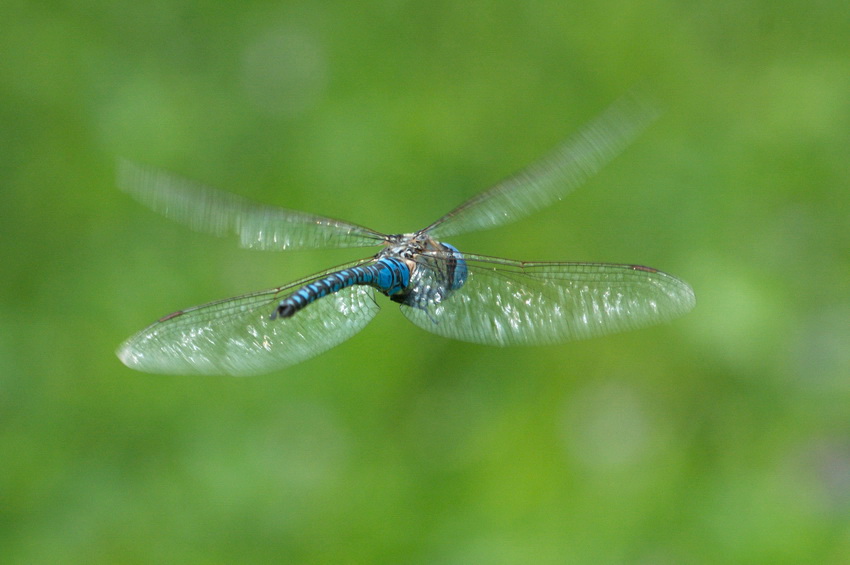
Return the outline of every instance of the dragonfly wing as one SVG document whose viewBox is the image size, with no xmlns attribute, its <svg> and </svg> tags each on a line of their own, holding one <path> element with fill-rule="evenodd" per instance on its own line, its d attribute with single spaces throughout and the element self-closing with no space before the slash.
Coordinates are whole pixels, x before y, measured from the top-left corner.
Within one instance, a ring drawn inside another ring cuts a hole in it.
<svg viewBox="0 0 850 565">
<path fill-rule="evenodd" d="M 438 304 L 432 304 L 428 310 L 402 307 L 404 315 L 421 328 L 445 337 L 472 342 L 499 346 L 544 344 L 589 338 L 634 329 L 669 320 L 690 311 L 695 305 L 694 293 L 688 284 L 675 277 L 650 268 L 630 265 L 584 263 L 525 263 L 493 258 L 464 255 L 469 270 L 465 284 Z"/>
<path fill-rule="evenodd" d="M 205 186 L 153 168 L 122 160 L 118 168 L 118 184 L 120 188 L 145 205 L 169 218 L 187 225 L 197 231 L 219 235 L 237 234 L 243 247 L 268 250 L 275 250 L 332 247 L 353 247 L 378 245 L 386 239 L 384 235 L 364 227 L 347 222 L 257 203 L 241 197 Z"/>
<path fill-rule="evenodd" d="M 289 318 L 269 318 L 279 301 L 302 286 L 332 271 L 327 271 L 286 286 L 210 303 L 174 313 L 161 319 L 124 342 L 116 353 L 126 366 L 150 373 L 224 375 L 242 376 L 267 373 L 305 360 L 337 345 L 362 329 L 375 315 L 380 308 L 374 299 L 374 290 L 365 286 L 352 286 L 317 300 Z M 357 262 L 338 269 L 356 266 L 364 262 Z"/>
<path fill-rule="evenodd" d="M 560 199 L 582 183 L 618 154 L 630 143 L 656 118 L 658 113 L 654 106 L 636 93 L 620 99 L 576 134 L 539 161 L 463 203 L 425 229 L 433 237 L 440 240 L 465 232 L 490 228 L 514 221 L 541 209 Z"/>
</svg>

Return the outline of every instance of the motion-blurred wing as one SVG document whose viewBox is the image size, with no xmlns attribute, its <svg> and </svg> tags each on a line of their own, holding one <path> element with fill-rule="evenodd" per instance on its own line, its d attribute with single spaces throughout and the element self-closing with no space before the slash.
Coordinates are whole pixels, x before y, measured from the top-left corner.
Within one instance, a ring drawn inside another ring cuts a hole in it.
<svg viewBox="0 0 850 565">
<path fill-rule="evenodd" d="M 434 304 L 427 310 L 403 307 L 403 314 L 421 328 L 448 338 L 497 346 L 546 344 L 587 338 L 635 329 L 672 319 L 690 311 L 695 305 L 694 293 L 688 284 L 672 276 L 650 268 L 631 265 L 580 263 L 525 263 L 486 257 L 464 255 L 469 271 L 465 284 L 440 303 Z"/>
<path fill-rule="evenodd" d="M 131 368 L 149 373 L 224 375 L 242 376 L 267 373 L 305 360 L 337 345 L 362 329 L 379 311 L 372 288 L 364 286 L 352 286 L 317 300 L 289 318 L 269 319 L 279 301 L 302 286 L 330 272 L 326 271 L 287 286 L 214 302 L 168 315 L 124 342 L 116 353 L 123 363 Z M 357 262 L 337 269 L 349 268 L 364 263 Z"/>
<path fill-rule="evenodd" d="M 127 161 L 119 161 L 118 184 L 121 189 L 145 205 L 169 218 L 187 225 L 197 231 L 220 235 L 237 234 L 243 247 L 270 250 L 334 247 L 354 247 L 378 245 L 386 239 L 384 235 L 364 227 L 347 222 L 256 203 L 238 196 L 201 185 L 159 170 Z"/>
<path fill-rule="evenodd" d="M 656 118 L 658 113 L 654 106 L 635 93 L 619 100 L 576 134 L 539 161 L 465 202 L 425 229 L 435 239 L 442 240 L 460 233 L 489 228 L 515 221 L 547 206 L 566 195 L 617 155 L 630 143 Z"/>
</svg>

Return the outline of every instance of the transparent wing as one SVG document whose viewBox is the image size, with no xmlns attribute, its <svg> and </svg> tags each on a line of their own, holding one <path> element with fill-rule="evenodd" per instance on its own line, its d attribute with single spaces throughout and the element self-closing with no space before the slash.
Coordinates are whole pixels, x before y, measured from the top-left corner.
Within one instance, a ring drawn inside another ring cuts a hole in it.
<svg viewBox="0 0 850 565">
<path fill-rule="evenodd" d="M 494 227 L 514 221 L 550 205 L 570 192 L 617 155 L 659 115 L 657 109 L 641 95 L 634 93 L 619 100 L 576 134 L 539 161 L 465 202 L 425 229 L 435 239 L 442 240 L 460 233 Z"/>
<path fill-rule="evenodd" d="M 354 286 L 317 300 L 289 318 L 271 320 L 270 315 L 280 299 L 304 285 L 333 271 L 356 266 L 369 261 L 364 260 L 323 272 L 282 287 L 218 301 L 174 313 L 161 319 L 124 342 L 116 352 L 123 363 L 134 369 L 150 373 L 224 375 L 242 376 L 267 373 L 305 360 L 337 345 L 362 329 L 375 315 L 379 309 L 371 287 Z"/>
<path fill-rule="evenodd" d="M 544 344 L 582 339 L 630 330 L 673 319 L 690 311 L 695 305 L 694 293 L 688 284 L 677 278 L 651 268 L 629 265 L 586 263 L 527 263 L 487 257 L 464 255 L 469 271 L 465 284 L 439 304 L 432 304 L 428 311 L 406 307 L 402 308 L 404 315 L 421 328 L 445 337 L 472 342 L 499 346 Z"/>
<path fill-rule="evenodd" d="M 118 164 L 118 184 L 121 189 L 145 205 L 171 219 L 186 224 L 194 230 L 219 235 L 237 234 L 243 247 L 270 250 L 297 249 L 327 247 L 353 247 L 378 245 L 386 239 L 384 235 L 364 227 L 347 222 L 256 203 L 238 196 L 201 185 L 156 169 L 123 160 Z"/>
</svg>

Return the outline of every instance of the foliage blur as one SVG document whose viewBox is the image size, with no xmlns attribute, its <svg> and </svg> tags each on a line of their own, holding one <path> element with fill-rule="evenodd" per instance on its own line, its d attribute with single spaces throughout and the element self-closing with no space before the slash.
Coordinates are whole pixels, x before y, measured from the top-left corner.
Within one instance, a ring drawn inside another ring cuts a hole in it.
<svg viewBox="0 0 850 565">
<path fill-rule="evenodd" d="M 850 158 L 850 10 L 839 0 L 763 2 L 385 2 L 12 2 L 5 2 L 0 64 L 0 546 L 7 563 L 850 563 Z M 690 315 L 663 327 L 555 347 L 494 349 L 440 339 L 407 323 L 391 302 L 362 334 L 319 357 L 275 375 L 248 379 L 165 377 L 136 373 L 122 366 L 112 352 L 123 339 L 170 310 L 276 285 L 359 256 L 359 250 L 267 253 L 238 249 L 235 241 L 193 233 L 137 205 L 114 187 L 115 160 L 126 156 L 254 199 L 398 232 L 422 227 L 467 197 L 534 160 L 637 84 L 657 95 L 666 113 L 631 148 L 568 199 L 525 221 L 451 241 L 463 250 L 530 260 L 580 260 L 642 263 L 676 274 L 694 285 L 699 305 Z"/>
</svg>

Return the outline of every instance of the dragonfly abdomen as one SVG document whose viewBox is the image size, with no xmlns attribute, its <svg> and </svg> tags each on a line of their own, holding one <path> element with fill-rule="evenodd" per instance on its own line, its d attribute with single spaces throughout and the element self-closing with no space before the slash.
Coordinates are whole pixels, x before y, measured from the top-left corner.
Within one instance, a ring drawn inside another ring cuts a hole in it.
<svg viewBox="0 0 850 565">
<path fill-rule="evenodd" d="M 410 269 L 405 262 L 397 258 L 391 257 L 380 259 L 371 265 L 354 267 L 335 272 L 302 287 L 281 301 L 276 309 L 270 314 L 270 319 L 290 317 L 314 301 L 353 285 L 367 285 L 375 288 L 387 296 L 391 296 L 402 291 L 410 284 Z"/>
</svg>

